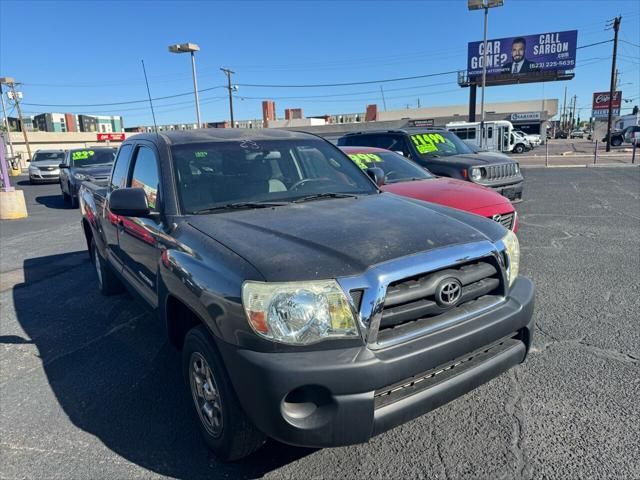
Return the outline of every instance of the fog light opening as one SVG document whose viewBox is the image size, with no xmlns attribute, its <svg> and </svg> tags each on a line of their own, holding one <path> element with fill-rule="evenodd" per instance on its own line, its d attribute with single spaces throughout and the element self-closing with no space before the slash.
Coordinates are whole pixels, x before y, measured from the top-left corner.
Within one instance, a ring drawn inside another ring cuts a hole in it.
<svg viewBox="0 0 640 480">
<path fill-rule="evenodd" d="M 316 427 L 327 422 L 333 413 L 335 407 L 335 403 L 330 393 L 325 387 L 312 385 L 297 388 L 286 395 L 281 404 L 281 411 L 284 418 L 290 423 L 300 428 L 311 428 Z"/>
</svg>

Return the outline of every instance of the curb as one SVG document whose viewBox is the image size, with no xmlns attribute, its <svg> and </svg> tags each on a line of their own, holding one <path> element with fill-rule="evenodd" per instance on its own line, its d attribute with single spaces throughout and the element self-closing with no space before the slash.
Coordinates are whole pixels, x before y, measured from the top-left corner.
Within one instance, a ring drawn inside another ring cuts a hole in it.
<svg viewBox="0 0 640 480">
<path fill-rule="evenodd" d="M 550 166 L 542 165 L 520 165 L 520 169 L 525 169 L 564 168 L 617 168 L 636 167 L 640 167 L 640 164 L 620 163 L 600 163 L 596 164 L 580 164 L 548 165 Z"/>
</svg>

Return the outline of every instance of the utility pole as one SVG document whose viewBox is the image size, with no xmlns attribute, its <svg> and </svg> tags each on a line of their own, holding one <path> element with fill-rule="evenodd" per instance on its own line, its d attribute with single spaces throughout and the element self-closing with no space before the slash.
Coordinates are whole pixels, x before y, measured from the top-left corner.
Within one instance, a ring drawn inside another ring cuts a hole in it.
<svg viewBox="0 0 640 480">
<path fill-rule="evenodd" d="M 386 102 L 384 94 L 383 86 L 381 84 L 380 88 L 383 102 L 383 106 L 385 113 L 387 109 L 386 105 Z"/>
<path fill-rule="evenodd" d="M 12 160 L 13 161 L 15 154 L 11 138 L 10 130 L 10 126 L 7 115 L 4 100 L 2 88 L 2 81 L 0 81 L 0 101 L 2 106 L 3 116 L 7 134 L 7 137 L 10 148 Z"/>
<path fill-rule="evenodd" d="M 560 130 L 563 131 L 565 130 L 566 112 L 566 102 L 567 90 L 567 86 L 565 86 L 564 93 L 564 97 L 562 111 L 560 123 Z"/>
<path fill-rule="evenodd" d="M 571 129 L 574 129 L 574 126 L 576 122 L 576 109 L 577 99 L 577 95 L 574 95 L 573 98 L 573 105 L 572 118 L 572 122 Z"/>
<path fill-rule="evenodd" d="M 0 79 L 0 83 L 4 83 L 7 84 L 11 91 L 13 98 L 18 114 L 18 116 L 25 143 L 27 150 L 29 161 L 32 157 L 29 141 L 23 118 L 20 106 L 19 96 L 15 89 L 16 84 L 14 79 L 9 77 L 4 78 Z"/>
<path fill-rule="evenodd" d="M 611 148 L 611 131 L 613 111 L 613 98 L 615 93 L 616 81 L 616 63 L 618 39 L 618 34 L 622 17 L 620 15 L 614 19 L 613 25 L 614 33 L 614 40 L 612 61 L 611 78 L 609 96 L 609 103 L 607 125 L 607 137 L 606 152 L 610 152 Z"/>
<path fill-rule="evenodd" d="M 233 108 L 233 101 L 232 92 L 233 90 L 231 82 L 231 75 L 235 73 L 235 72 L 227 68 L 221 67 L 220 70 L 224 72 L 227 77 L 228 82 L 228 86 L 229 104 L 230 114 L 231 128 L 235 128 Z"/>
</svg>

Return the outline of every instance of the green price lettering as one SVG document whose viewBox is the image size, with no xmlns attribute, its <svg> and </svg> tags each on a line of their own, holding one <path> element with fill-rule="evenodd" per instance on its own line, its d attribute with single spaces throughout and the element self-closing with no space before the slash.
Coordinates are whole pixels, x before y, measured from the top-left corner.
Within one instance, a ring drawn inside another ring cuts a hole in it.
<svg viewBox="0 0 640 480">
<path fill-rule="evenodd" d="M 208 156 L 208 152 L 204 151 L 199 151 L 195 152 L 195 157 L 198 158 L 204 158 Z"/>
<path fill-rule="evenodd" d="M 89 158 L 91 157 L 96 153 L 92 150 L 85 150 L 83 151 L 76 151 L 72 152 L 72 160 L 84 160 Z"/>
<path fill-rule="evenodd" d="M 443 136 L 439 134 L 430 133 L 428 134 L 420 134 L 412 135 L 411 138 L 419 153 L 423 154 L 426 153 L 436 151 L 438 150 L 438 144 L 446 142 Z"/>
<path fill-rule="evenodd" d="M 379 162 L 383 161 L 379 155 L 371 153 L 368 154 L 364 153 L 360 153 L 356 154 L 349 154 L 349 157 L 362 169 L 367 169 L 370 163 Z"/>
</svg>

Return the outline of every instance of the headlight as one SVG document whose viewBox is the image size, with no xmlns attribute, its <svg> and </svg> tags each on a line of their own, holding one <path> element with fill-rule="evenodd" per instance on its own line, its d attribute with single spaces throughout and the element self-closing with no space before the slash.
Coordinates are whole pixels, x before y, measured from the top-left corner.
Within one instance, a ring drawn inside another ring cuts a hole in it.
<svg viewBox="0 0 640 480">
<path fill-rule="evenodd" d="M 74 173 L 73 175 L 76 180 L 81 180 L 79 181 L 85 180 L 89 177 L 88 176 L 84 174 L 80 173 Z"/>
<path fill-rule="evenodd" d="M 470 178 L 475 181 L 479 181 L 482 177 L 482 172 L 480 168 L 475 168 L 475 167 L 470 169 Z"/>
<path fill-rule="evenodd" d="M 245 282 L 242 289 L 242 301 L 249 323 L 254 331 L 259 335 L 277 342 L 298 345 L 307 345 L 329 338 L 358 336 L 355 318 L 345 294 L 335 280 L 321 281 L 292 282 L 282 283 Z"/>
<path fill-rule="evenodd" d="M 517 277 L 519 272 L 519 263 L 520 251 L 519 242 L 515 233 L 509 230 L 502 240 L 506 248 L 507 260 L 507 277 L 510 287 Z"/>
</svg>

